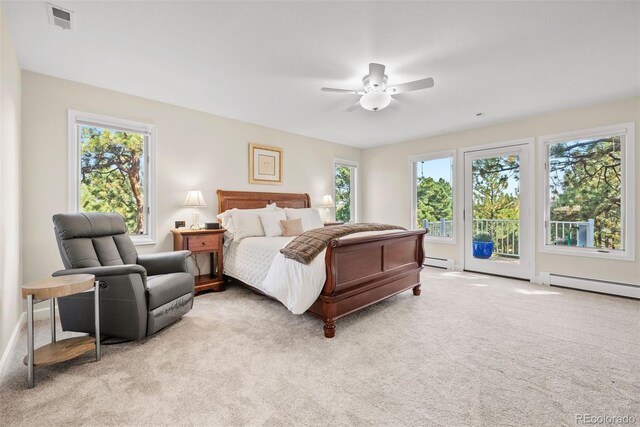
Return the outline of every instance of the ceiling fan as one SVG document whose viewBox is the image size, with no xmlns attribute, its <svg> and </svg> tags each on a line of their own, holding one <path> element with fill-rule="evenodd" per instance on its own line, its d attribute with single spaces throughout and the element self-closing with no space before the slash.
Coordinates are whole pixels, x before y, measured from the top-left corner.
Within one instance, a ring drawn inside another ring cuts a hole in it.
<svg viewBox="0 0 640 427">
<path fill-rule="evenodd" d="M 321 91 L 331 92 L 348 93 L 362 95 L 358 104 L 355 104 L 344 111 L 352 111 L 360 105 L 365 109 L 371 111 L 378 111 L 384 109 L 390 104 L 392 95 L 434 87 L 434 82 L 433 78 L 426 78 L 405 83 L 393 86 L 387 86 L 388 77 L 385 73 L 385 65 L 374 63 L 369 63 L 369 74 L 363 77 L 363 89 L 356 89 L 352 90 L 346 89 L 329 88 L 323 87 Z"/>
</svg>

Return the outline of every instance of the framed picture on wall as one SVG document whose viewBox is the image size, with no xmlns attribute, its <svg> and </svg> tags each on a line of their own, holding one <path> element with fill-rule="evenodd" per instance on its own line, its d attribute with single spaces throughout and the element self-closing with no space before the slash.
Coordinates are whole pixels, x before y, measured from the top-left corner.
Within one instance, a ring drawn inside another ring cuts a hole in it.
<svg viewBox="0 0 640 427">
<path fill-rule="evenodd" d="M 249 183 L 254 184 L 282 184 L 282 162 L 283 150 L 279 147 L 268 146 L 250 143 L 249 146 Z"/>
</svg>

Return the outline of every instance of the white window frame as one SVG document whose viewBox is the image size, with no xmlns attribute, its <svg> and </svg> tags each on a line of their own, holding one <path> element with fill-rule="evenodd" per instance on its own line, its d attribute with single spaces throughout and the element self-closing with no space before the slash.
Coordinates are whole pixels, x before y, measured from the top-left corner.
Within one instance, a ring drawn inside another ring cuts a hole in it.
<svg viewBox="0 0 640 427">
<path fill-rule="evenodd" d="M 575 256 L 634 261 L 635 255 L 635 124 L 630 122 L 620 124 L 540 136 L 538 138 L 538 162 L 540 169 L 538 204 L 541 210 L 539 214 L 543 221 L 540 225 L 539 252 Z M 611 135 L 623 135 L 621 172 L 622 176 L 621 225 L 623 250 L 605 250 L 600 248 L 572 247 L 566 247 L 547 244 L 550 216 L 549 176 L 548 166 L 549 160 L 549 145 L 581 139 L 594 138 Z"/>
<path fill-rule="evenodd" d="M 68 109 L 68 213 L 80 212 L 80 190 L 81 168 L 79 124 L 89 124 L 99 127 L 124 130 L 144 134 L 145 138 L 143 151 L 146 158 L 144 163 L 145 169 L 145 189 L 144 193 L 146 234 L 129 235 L 136 246 L 145 245 L 152 245 L 156 243 L 156 209 L 155 144 L 155 127 L 149 124 L 78 111 Z"/>
<path fill-rule="evenodd" d="M 351 179 L 350 185 L 351 191 L 351 202 L 350 206 L 351 210 L 350 215 L 350 223 L 356 223 L 358 216 L 358 198 L 357 200 L 358 192 L 358 183 L 359 163 L 356 161 L 345 159 L 335 158 L 333 162 L 332 176 L 333 194 L 333 200 L 336 205 L 334 215 L 335 220 L 335 212 L 337 212 L 336 185 L 335 184 L 335 170 L 337 166 L 342 166 L 356 169 L 354 174 L 353 170 L 350 177 Z"/>
<path fill-rule="evenodd" d="M 410 212 L 411 214 L 410 223 L 412 229 L 416 227 L 417 219 L 417 175 L 416 166 L 417 162 L 451 158 L 452 168 L 451 175 L 452 197 L 452 234 L 450 237 L 434 236 L 427 234 L 424 237 L 425 241 L 435 243 L 456 244 L 457 228 L 457 157 L 456 150 L 445 150 L 420 154 L 409 156 L 409 163 L 411 182 L 411 196 L 410 194 L 411 206 Z"/>
</svg>

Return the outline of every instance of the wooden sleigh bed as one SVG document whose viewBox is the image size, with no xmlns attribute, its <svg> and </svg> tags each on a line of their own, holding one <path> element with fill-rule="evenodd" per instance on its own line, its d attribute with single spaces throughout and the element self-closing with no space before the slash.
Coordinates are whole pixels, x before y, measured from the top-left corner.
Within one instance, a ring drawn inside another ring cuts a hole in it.
<svg viewBox="0 0 640 427">
<path fill-rule="evenodd" d="M 424 257 L 423 248 L 423 238 L 426 230 L 413 230 L 331 241 L 327 248 L 325 257 L 326 281 L 320 295 L 308 312 L 324 320 L 324 336 L 330 338 L 335 336 L 336 321 L 340 318 L 409 289 L 413 289 L 413 295 L 420 295 L 420 274 Z M 219 213 L 235 208 L 242 209 L 261 208 L 273 203 L 282 208 L 307 208 L 311 207 L 309 194 L 305 193 L 278 193 L 229 191 L 217 190 Z M 231 278 L 258 293 L 269 296 L 247 284 Z"/>
</svg>

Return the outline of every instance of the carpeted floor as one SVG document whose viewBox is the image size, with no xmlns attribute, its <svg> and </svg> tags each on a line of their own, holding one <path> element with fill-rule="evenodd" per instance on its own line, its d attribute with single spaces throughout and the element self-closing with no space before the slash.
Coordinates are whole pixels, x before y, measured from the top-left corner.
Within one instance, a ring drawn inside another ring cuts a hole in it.
<svg viewBox="0 0 640 427">
<path fill-rule="evenodd" d="M 336 339 L 323 339 L 321 321 L 307 315 L 295 316 L 279 304 L 233 285 L 224 293 L 198 296 L 193 310 L 178 323 L 142 342 L 105 346 L 101 362 L 94 363 L 90 354 L 63 364 L 36 369 L 36 389 L 26 390 L 26 368 L 22 364 L 26 332 L 0 385 L 0 425 L 18 425 L 402 425 L 541 426 L 576 425 L 576 414 L 607 415 L 634 415 L 640 421 L 640 303 L 633 300 L 531 284 L 503 278 L 430 269 L 424 271 L 422 296 L 416 297 L 409 291 L 338 322 Z M 37 345 L 48 341 L 48 323 L 38 324 Z"/>
</svg>

